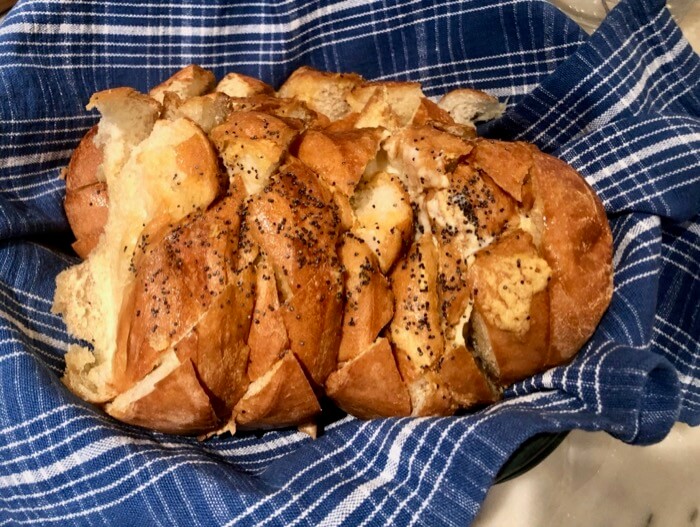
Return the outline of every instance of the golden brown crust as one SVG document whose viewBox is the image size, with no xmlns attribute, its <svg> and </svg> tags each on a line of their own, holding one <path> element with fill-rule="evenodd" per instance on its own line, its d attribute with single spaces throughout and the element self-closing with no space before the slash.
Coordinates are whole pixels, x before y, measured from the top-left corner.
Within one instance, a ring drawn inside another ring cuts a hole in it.
<svg viewBox="0 0 700 527">
<path fill-rule="evenodd" d="M 360 117 L 360 114 L 355 112 L 351 112 L 341 119 L 330 122 L 324 129 L 330 132 L 343 132 L 350 131 L 357 128 L 356 125 Z"/>
<path fill-rule="evenodd" d="M 472 144 L 452 134 L 440 131 L 430 126 L 409 126 L 394 134 L 386 143 L 386 148 L 390 162 L 396 165 L 404 175 L 404 182 L 412 199 L 417 194 L 425 190 L 449 187 L 449 175 L 460 160 L 466 156 L 473 148 Z"/>
<path fill-rule="evenodd" d="M 457 406 L 466 408 L 478 404 L 488 403 L 496 401 L 500 396 L 497 391 L 489 381 L 485 374 L 479 367 L 472 354 L 463 346 L 451 346 L 446 351 L 439 363 L 437 370 L 441 378 L 448 390 L 451 398 Z"/>
<path fill-rule="evenodd" d="M 338 349 L 342 316 L 342 279 L 336 250 L 339 234 L 339 220 L 329 192 L 310 169 L 294 158 L 289 158 L 262 193 L 255 196 L 248 209 L 248 221 L 253 239 L 267 257 L 274 270 L 283 300 L 281 312 L 289 337 L 291 348 L 315 383 L 321 384 L 334 367 Z"/>
<path fill-rule="evenodd" d="M 251 327 L 248 339 L 248 344 L 250 348 L 250 361 L 248 365 L 248 374 L 251 380 L 255 380 L 267 372 L 289 347 L 289 339 L 281 312 L 279 296 L 274 269 L 267 262 L 263 256 L 257 265 L 256 288 L 256 298 Z"/>
<path fill-rule="evenodd" d="M 382 271 L 387 274 L 412 238 L 414 229 L 414 216 L 410 198 L 397 177 L 380 171 L 370 179 L 359 185 L 353 197 L 353 209 L 356 221 L 352 232 L 364 241 L 375 253 L 378 259 Z"/>
<path fill-rule="evenodd" d="M 258 79 L 238 73 L 232 72 L 225 75 L 219 82 L 216 87 L 216 91 L 224 93 L 230 97 L 249 97 L 255 95 L 274 95 L 274 89 L 266 83 Z"/>
<path fill-rule="evenodd" d="M 533 149 L 531 145 L 520 142 L 509 143 L 504 141 L 486 140 L 478 140 L 470 157 L 472 162 L 476 168 L 482 170 L 492 178 L 498 186 L 520 203 L 522 200 L 522 188 L 533 162 Z"/>
<path fill-rule="evenodd" d="M 329 125 L 330 121 L 326 116 L 313 110 L 303 101 L 296 99 L 278 97 L 262 94 L 238 98 L 231 98 L 231 104 L 233 109 L 237 111 L 256 111 L 265 113 L 283 119 L 287 119 L 299 121 L 305 128 L 323 128 Z"/>
<path fill-rule="evenodd" d="M 97 126 L 92 126 L 85 135 L 73 153 L 65 174 L 66 196 L 64 202 L 64 207 L 68 221 L 76 239 L 72 247 L 81 258 L 86 258 L 97 243 L 107 221 L 108 201 L 105 183 L 99 180 L 99 168 L 103 160 L 103 148 L 97 145 L 94 140 L 97 133 Z"/>
<path fill-rule="evenodd" d="M 298 158 L 312 169 L 335 191 L 341 192 L 347 196 L 351 196 L 364 173 L 368 164 L 376 157 L 384 132 L 376 128 L 371 129 L 362 129 L 344 132 L 335 132 L 310 130 L 304 134 L 298 148 Z"/>
<path fill-rule="evenodd" d="M 388 280 L 381 272 L 376 256 L 363 241 L 348 233 L 344 238 L 340 251 L 340 261 L 344 269 L 345 281 L 345 307 L 343 317 L 342 336 L 338 356 L 339 363 L 350 360 L 362 352 L 375 341 L 380 332 L 389 322 L 393 315 L 394 298 Z"/>
<path fill-rule="evenodd" d="M 98 182 L 98 168 L 103 160 L 103 154 L 102 147 L 98 146 L 94 141 L 98 127 L 95 125 L 87 131 L 74 151 L 71 158 L 65 174 L 65 182 L 67 193 Z"/>
<path fill-rule="evenodd" d="M 230 196 L 208 211 L 187 217 L 181 222 L 144 232 L 141 239 L 142 247 L 133 262 L 135 278 L 130 294 L 126 296 L 119 326 L 119 341 L 115 361 L 122 390 L 127 389 L 152 370 L 167 352 L 175 351 L 180 360 L 192 359 L 204 385 L 212 396 L 217 411 L 225 417 L 245 390 L 247 379 L 245 372 L 248 354 L 246 343 L 254 298 L 254 271 L 248 266 L 237 270 L 235 257 L 238 247 L 240 196 Z"/>
<path fill-rule="evenodd" d="M 230 113 L 226 122 L 214 128 L 211 132 L 211 140 L 219 151 L 231 181 L 237 178 L 242 179 L 249 194 L 254 194 L 262 190 L 278 167 L 289 146 L 298 134 L 301 126 L 299 122 L 283 119 L 258 111 L 235 111 Z"/>
<path fill-rule="evenodd" d="M 370 107 L 374 106 L 382 109 L 386 116 L 391 115 L 394 119 L 393 124 L 391 120 L 382 126 L 391 129 L 395 127 L 404 126 L 410 122 L 424 98 L 420 83 L 416 82 L 404 82 L 386 81 L 384 82 L 368 82 L 356 85 L 352 90 L 347 99 L 352 111 L 360 113 L 361 117 L 370 113 Z"/>
<path fill-rule="evenodd" d="M 445 125 L 454 125 L 455 123 L 449 113 L 438 106 L 437 104 L 426 98 L 421 98 L 415 113 L 412 118 L 411 124 L 419 126 L 428 125 L 432 125 L 435 123 L 439 123 Z"/>
<path fill-rule="evenodd" d="M 186 360 L 165 378 L 155 384 L 154 389 L 142 397 L 125 404 L 116 401 L 106 407 L 107 413 L 122 421 L 133 425 L 142 426 L 166 433 L 193 435 L 204 433 L 217 427 L 220 423 L 206 393 L 197 379 L 197 375 L 191 361 Z"/>
<path fill-rule="evenodd" d="M 399 261 L 391 276 L 392 289 L 395 297 L 395 313 L 390 325 L 391 340 L 395 347 L 397 360 L 402 376 L 408 382 L 417 376 L 422 370 L 435 364 L 444 351 L 444 342 L 440 317 L 437 287 L 437 262 L 438 256 L 437 245 L 432 235 L 424 235 L 412 245 L 405 257 Z"/>
<path fill-rule="evenodd" d="M 473 235 L 479 247 L 503 231 L 516 212 L 516 202 L 499 188 L 488 175 L 480 173 L 469 164 L 459 164 L 450 175 L 450 185 L 447 189 L 432 190 L 427 193 L 427 200 L 435 231 L 441 243 L 445 244 L 455 241 L 467 248 L 469 244 L 464 235 Z"/>
<path fill-rule="evenodd" d="M 202 95 L 209 92 L 214 88 L 216 81 L 215 77 L 211 71 L 206 70 L 195 64 L 192 64 L 180 70 L 165 81 L 150 90 L 149 95 L 159 102 L 163 102 L 164 95 L 168 92 L 172 92 L 184 99 L 194 96 Z"/>
<path fill-rule="evenodd" d="M 411 403 L 408 391 L 399 374 L 388 339 L 380 338 L 328 377 L 326 384 L 326 392 L 340 408 L 351 414 L 364 419 L 411 415 Z"/>
<path fill-rule="evenodd" d="M 332 121 L 342 118 L 351 110 L 347 102 L 347 97 L 351 90 L 364 80 L 358 75 L 327 72 L 322 72 L 309 67 L 303 66 L 294 71 L 277 92 L 279 97 L 288 98 L 295 98 L 304 102 L 313 110 L 325 115 Z"/>
<path fill-rule="evenodd" d="M 569 359 L 589 339 L 610 302 L 613 290 L 612 269 L 612 236 L 602 204 L 585 180 L 563 161 L 538 152 L 534 156 L 533 183 L 536 202 L 533 214 L 540 215 L 543 226 L 541 246 L 541 253 L 552 269 L 552 279 L 550 283 L 551 335 L 551 363 Z"/>
<path fill-rule="evenodd" d="M 76 242 L 72 247 L 81 258 L 86 258 L 97 243 L 107 221 L 108 210 L 109 206 L 108 200 L 107 187 L 104 182 L 98 182 L 66 192 L 64 204 L 66 215 L 72 230 L 76 238 Z"/>
<path fill-rule="evenodd" d="M 235 407 L 234 412 L 237 425 L 242 429 L 255 429 L 278 428 L 288 426 L 292 426 L 310 421 L 320 412 L 321 408 L 299 362 L 291 352 L 287 352 L 265 375 L 251 384 L 247 392 Z"/>
</svg>

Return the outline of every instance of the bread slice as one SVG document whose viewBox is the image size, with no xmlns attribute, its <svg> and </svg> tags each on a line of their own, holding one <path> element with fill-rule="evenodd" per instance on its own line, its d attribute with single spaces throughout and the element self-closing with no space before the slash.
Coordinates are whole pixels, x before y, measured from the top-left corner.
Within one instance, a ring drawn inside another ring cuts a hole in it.
<svg viewBox="0 0 700 527">
<path fill-rule="evenodd" d="M 353 122 L 354 128 L 361 128 L 382 127 L 392 132 L 402 127 L 401 118 L 395 111 L 391 104 L 390 97 L 387 88 L 383 87 L 377 87 L 369 92 L 371 95 L 364 105 L 357 105 L 357 111 L 348 115 L 357 115 Z"/>
<path fill-rule="evenodd" d="M 274 90 L 271 86 L 260 80 L 240 73 L 231 72 L 225 75 L 219 82 L 216 87 L 216 91 L 227 95 L 230 97 L 248 97 L 261 94 L 268 95 L 274 95 Z"/>
<path fill-rule="evenodd" d="M 116 178 L 129 158 L 133 148 L 149 136 L 156 121 L 160 116 L 162 109 L 161 105 L 153 99 L 130 88 L 116 88 L 95 93 L 91 98 L 86 108 L 98 110 L 102 116 L 98 126 L 97 133 L 93 139 L 96 146 L 102 153 L 102 160 L 97 169 L 97 180 L 110 183 L 110 179 Z"/>
<path fill-rule="evenodd" d="M 394 298 L 388 280 L 381 272 L 376 255 L 363 241 L 350 233 L 345 236 L 339 251 L 341 264 L 344 270 L 345 282 L 345 307 L 343 317 L 342 335 L 338 355 L 338 362 L 344 362 L 355 357 L 373 343 L 382 330 L 389 322 L 393 315 Z"/>
<path fill-rule="evenodd" d="M 345 132 L 334 132 L 315 130 L 309 130 L 303 136 L 298 147 L 298 158 L 316 172 L 333 191 L 341 192 L 347 196 L 351 196 L 370 162 L 374 160 L 380 148 L 380 143 L 386 136 L 385 131 L 377 128 L 366 128 Z"/>
<path fill-rule="evenodd" d="M 408 391 L 400 375 L 388 339 L 380 338 L 357 354 L 351 361 L 347 362 L 328 377 L 326 384 L 326 392 L 340 408 L 351 414 L 364 419 L 405 416 L 411 414 L 411 403 Z"/>
<path fill-rule="evenodd" d="M 435 103 L 425 97 L 420 98 L 416 109 L 411 119 L 410 124 L 418 126 L 440 124 L 450 126 L 452 126 L 456 124 L 454 120 L 449 113 L 441 108 Z"/>
<path fill-rule="evenodd" d="M 128 389 L 156 367 L 167 353 L 174 350 L 181 361 L 190 360 L 195 367 L 199 381 L 212 399 L 212 405 L 222 419 L 228 418 L 232 408 L 245 391 L 248 383 L 246 372 L 248 349 L 246 342 L 249 332 L 255 292 L 254 271 L 250 265 L 240 265 L 238 254 L 240 214 L 244 196 L 239 193 L 228 196 L 204 212 L 192 214 L 171 225 L 167 225 L 158 232 L 143 235 L 144 244 L 139 247 L 133 262 L 134 276 L 133 286 L 125 297 L 119 323 L 118 344 L 113 364 L 120 390 Z"/>
<path fill-rule="evenodd" d="M 378 100 L 385 101 L 386 106 L 396 118 L 396 127 L 404 126 L 410 123 L 424 96 L 419 82 L 390 82 L 369 82 L 360 84 L 354 87 L 350 93 L 347 100 L 353 112 L 359 112 L 361 116 L 366 113 L 370 104 L 376 104 Z"/>
<path fill-rule="evenodd" d="M 449 187 L 442 189 L 432 189 L 426 195 L 426 206 L 433 230 L 443 246 L 451 246 L 465 262 L 469 256 L 489 243 L 517 219 L 516 202 L 511 197 L 498 187 L 488 175 L 481 173 L 468 164 L 460 163 L 451 174 Z"/>
<path fill-rule="evenodd" d="M 398 263 L 391 275 L 392 288 L 395 298 L 395 313 L 390 325 L 390 335 L 400 372 L 408 388 L 412 404 L 412 415 L 447 415 L 453 410 L 449 394 L 433 370 L 445 352 L 445 343 L 440 315 L 437 282 L 438 247 L 433 235 L 425 234 L 414 242 L 406 255 Z"/>
<path fill-rule="evenodd" d="M 343 305 L 343 281 L 336 250 L 339 238 L 339 219 L 332 204 L 331 195 L 313 172 L 296 158 L 290 157 L 272 178 L 265 191 L 254 196 L 248 208 L 247 220 L 252 238 L 274 269 L 278 290 L 282 296 L 281 313 L 290 342 L 290 347 L 314 383 L 320 385 L 335 366 L 339 344 Z"/>
<path fill-rule="evenodd" d="M 272 175 L 278 168 L 289 146 L 299 133 L 301 124 L 281 119 L 259 111 L 235 111 L 230 113 L 226 122 L 214 128 L 211 132 L 211 139 L 221 155 L 231 181 L 240 178 L 249 194 L 257 194 L 267 185 Z"/>
<path fill-rule="evenodd" d="M 382 272 L 387 273 L 413 236 L 413 212 L 410 199 L 397 177 L 384 172 L 380 172 L 365 180 L 357 189 L 351 201 L 356 221 L 353 234 L 364 241 L 376 253 Z"/>
<path fill-rule="evenodd" d="M 105 410 L 108 414 L 124 422 L 134 425 L 141 426 L 167 433 L 193 435 L 204 433 L 219 426 L 220 421 L 210 403 L 209 398 L 199 382 L 191 361 L 187 360 L 180 363 L 174 352 L 170 352 L 161 365 L 131 389 L 120 394 L 110 403 L 106 405 Z"/>
<path fill-rule="evenodd" d="M 270 368 L 267 373 L 252 383 L 246 393 L 236 406 L 234 411 L 237 427 L 241 429 L 262 429 L 292 426 L 312 420 L 321 410 L 319 403 L 300 363 L 291 352 L 287 352 Z"/>
<path fill-rule="evenodd" d="M 266 113 L 279 118 L 299 121 L 306 128 L 324 128 L 329 125 L 330 121 L 325 115 L 313 110 L 303 101 L 298 99 L 277 97 L 261 94 L 242 98 L 232 98 L 231 100 L 233 109 L 237 111 L 257 111 Z"/>
<path fill-rule="evenodd" d="M 166 80 L 149 91 L 149 95 L 154 99 L 162 103 L 165 95 L 168 91 L 174 93 L 182 99 L 186 99 L 208 93 L 213 89 L 216 83 L 216 79 L 214 75 L 211 71 L 204 69 L 197 65 L 192 64 L 180 70 Z"/>
<path fill-rule="evenodd" d="M 106 171 L 110 206 L 105 232 L 87 260 L 62 272 L 57 278 L 53 312 L 62 314 L 69 332 L 75 337 L 86 341 L 94 347 L 92 353 L 82 346 L 72 345 L 66 357 L 66 374 L 63 381 L 74 391 L 89 401 L 104 402 L 116 395 L 112 364 L 116 347 L 117 324 L 125 288 L 132 282 L 131 261 L 143 228 L 157 217 L 165 217 L 175 222 L 197 208 L 206 207 L 219 193 L 221 189 L 216 156 L 211 145 L 201 130 L 187 119 L 157 122 L 147 139 L 134 148 L 122 170 L 115 174 Z"/>
<path fill-rule="evenodd" d="M 304 102 L 314 111 L 322 113 L 332 121 L 342 118 L 350 112 L 350 107 L 347 101 L 347 97 L 353 88 L 363 82 L 363 78 L 355 74 L 344 74 L 319 71 L 309 67 L 303 66 L 293 72 L 277 92 L 278 97 L 285 98 L 295 98 Z"/>
<path fill-rule="evenodd" d="M 174 113 L 174 117 L 184 117 L 189 119 L 198 125 L 204 132 L 208 134 L 217 126 L 225 122 L 228 118 L 232 110 L 232 103 L 230 98 L 222 93 L 216 92 L 205 95 L 192 97 L 182 102 Z"/>
<path fill-rule="evenodd" d="M 490 374 L 502 384 L 507 385 L 532 373 L 543 369 L 549 358 L 549 324 L 550 316 L 548 287 L 551 271 L 546 261 L 539 256 L 530 235 L 522 231 L 516 230 L 502 237 L 487 248 L 476 254 L 475 260 L 468 273 L 468 284 L 474 299 L 474 307 L 471 317 L 474 350 Z"/>
<path fill-rule="evenodd" d="M 533 164 L 533 149 L 531 145 L 520 142 L 508 142 L 492 140 L 478 140 L 470 156 L 471 165 L 484 172 L 502 189 L 519 202 L 523 202 L 523 187 Z"/>
<path fill-rule="evenodd" d="M 417 200 L 422 193 L 430 189 L 441 189 L 448 188 L 450 183 L 449 175 L 460 160 L 467 156 L 473 147 L 471 143 L 450 133 L 440 131 L 430 126 L 409 126 L 400 130 L 384 143 L 384 148 L 387 152 L 389 163 L 397 172 L 407 189 L 412 200 Z"/>
<path fill-rule="evenodd" d="M 506 105 L 499 102 L 498 99 L 482 91 L 471 89 L 463 88 L 451 91 L 442 97 L 438 103 L 438 106 L 448 112 L 456 123 L 463 124 L 472 125 L 478 122 L 491 120 L 500 117 L 504 112 Z"/>
<path fill-rule="evenodd" d="M 247 371 L 249 377 L 253 381 L 265 374 L 289 347 L 289 339 L 280 310 L 280 293 L 277 287 L 277 280 L 274 269 L 268 262 L 266 257 L 262 255 L 256 265 L 256 294 L 255 305 L 251 327 L 247 342 L 250 348 L 250 357 Z"/>
<path fill-rule="evenodd" d="M 449 393 L 450 398 L 454 406 L 461 408 L 469 408 L 475 405 L 494 402 L 500 398 L 500 393 L 497 387 L 482 370 L 471 352 L 463 345 L 448 345 L 443 356 L 436 367 L 439 377 Z"/>
</svg>

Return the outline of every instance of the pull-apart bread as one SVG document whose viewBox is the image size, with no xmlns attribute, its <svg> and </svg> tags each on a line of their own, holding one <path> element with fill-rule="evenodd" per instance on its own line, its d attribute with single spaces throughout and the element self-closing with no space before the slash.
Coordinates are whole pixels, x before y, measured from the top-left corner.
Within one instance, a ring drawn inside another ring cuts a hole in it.
<svg viewBox="0 0 700 527">
<path fill-rule="evenodd" d="M 359 418 L 443 415 L 498 400 L 505 386 L 570 359 L 591 336 L 612 295 L 611 235 L 602 204 L 575 170 L 524 142 L 509 143 L 476 137 L 474 122 L 493 118 L 504 110 L 496 99 L 476 90 L 459 89 L 433 103 L 414 82 L 368 82 L 358 75 L 321 72 L 305 67 L 295 71 L 277 92 L 262 81 L 232 72 L 217 83 L 213 74 L 193 64 L 145 94 L 125 87 L 96 93 L 88 104 L 103 116 L 78 145 L 65 172 L 67 217 L 75 235 L 74 251 L 84 260 L 58 275 L 53 307 L 77 341 L 67 352 L 64 382 L 73 392 L 124 422 L 172 433 L 207 435 L 227 431 L 295 426 L 312 434 L 325 398 Z"/>
</svg>

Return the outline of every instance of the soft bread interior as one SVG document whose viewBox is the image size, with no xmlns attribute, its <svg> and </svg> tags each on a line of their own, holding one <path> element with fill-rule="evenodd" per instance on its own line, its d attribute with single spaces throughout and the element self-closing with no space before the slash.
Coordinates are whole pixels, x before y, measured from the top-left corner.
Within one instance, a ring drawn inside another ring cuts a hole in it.
<svg viewBox="0 0 700 527">
<path fill-rule="evenodd" d="M 413 212 L 410 199 L 397 177 L 384 172 L 380 172 L 365 180 L 357 189 L 352 197 L 351 202 L 356 221 L 353 233 L 367 244 L 374 252 L 378 259 L 382 272 L 387 273 L 402 251 L 405 244 L 413 236 Z"/>
<path fill-rule="evenodd" d="M 277 95 L 284 98 L 295 98 L 304 102 L 313 110 L 323 114 L 333 121 L 343 118 L 350 112 L 350 106 L 347 101 L 348 96 L 352 89 L 363 81 L 359 75 L 321 72 L 309 67 L 301 67 L 293 72 L 292 74 L 278 90 Z"/>
<path fill-rule="evenodd" d="M 98 181 L 108 181 L 117 177 L 121 169 L 128 159 L 133 148 L 144 140 L 150 133 L 161 112 L 161 106 L 153 99 L 130 88 L 117 88 L 96 93 L 91 97 L 87 110 L 97 109 L 102 115 L 94 141 L 97 147 L 102 150 L 102 164 L 98 167 L 97 176 Z"/>
<path fill-rule="evenodd" d="M 457 123 L 473 125 L 478 122 L 491 120 L 500 117 L 505 110 L 506 105 L 500 102 L 494 97 L 478 90 L 468 89 L 458 89 L 450 92 L 443 96 L 438 103 L 438 106 L 448 112 Z"/>
<path fill-rule="evenodd" d="M 117 324 L 125 288 L 132 282 L 131 259 L 137 247 L 142 230 L 157 217 L 166 217 L 175 222 L 193 210 L 207 206 L 219 194 L 220 184 L 216 158 L 210 144 L 199 128 L 186 119 L 174 121 L 157 121 L 150 136 L 133 149 L 123 168 L 117 173 L 106 172 L 110 206 L 104 235 L 87 260 L 62 272 L 57 278 L 53 311 L 62 315 L 71 334 L 91 345 L 95 358 L 94 362 L 86 361 L 86 355 L 80 346 L 72 346 L 66 356 L 67 370 L 64 380 L 75 391 L 88 400 L 102 402 L 114 397 L 112 362 L 116 345 Z"/>
</svg>

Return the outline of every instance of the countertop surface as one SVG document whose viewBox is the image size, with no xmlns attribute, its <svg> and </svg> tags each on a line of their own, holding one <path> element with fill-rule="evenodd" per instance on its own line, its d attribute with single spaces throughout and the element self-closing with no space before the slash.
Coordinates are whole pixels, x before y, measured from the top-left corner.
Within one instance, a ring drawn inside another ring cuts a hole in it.
<svg viewBox="0 0 700 527">
<path fill-rule="evenodd" d="M 700 527 L 700 427 L 691 427 L 678 423 L 661 443 L 644 447 L 627 445 L 605 433 L 571 432 L 560 446 L 539 465 L 529 472 L 508 482 L 492 487 L 472 527 L 597 527 L 601 526 L 628 527 Z"/>
</svg>

